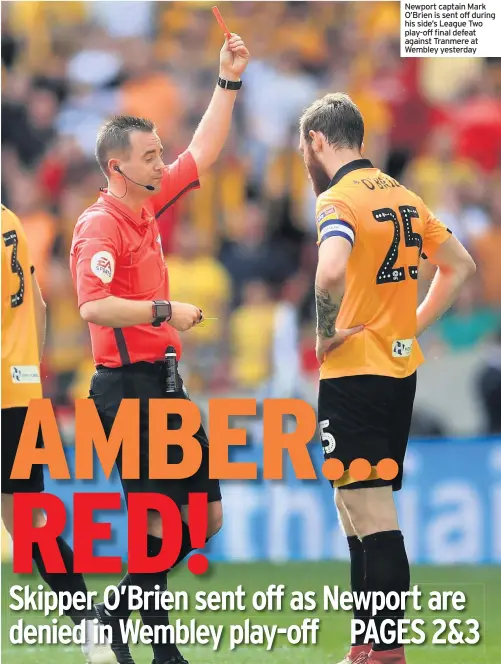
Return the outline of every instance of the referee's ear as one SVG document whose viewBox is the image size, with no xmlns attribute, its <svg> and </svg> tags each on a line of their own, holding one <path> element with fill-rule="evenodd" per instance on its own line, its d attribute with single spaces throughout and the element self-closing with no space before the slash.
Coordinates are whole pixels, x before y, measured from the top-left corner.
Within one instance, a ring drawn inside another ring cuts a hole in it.
<svg viewBox="0 0 501 664">
<path fill-rule="evenodd" d="M 111 177 L 112 173 L 115 172 L 120 172 L 120 166 L 116 160 L 114 159 L 110 159 L 108 163 L 108 178 Z"/>
</svg>

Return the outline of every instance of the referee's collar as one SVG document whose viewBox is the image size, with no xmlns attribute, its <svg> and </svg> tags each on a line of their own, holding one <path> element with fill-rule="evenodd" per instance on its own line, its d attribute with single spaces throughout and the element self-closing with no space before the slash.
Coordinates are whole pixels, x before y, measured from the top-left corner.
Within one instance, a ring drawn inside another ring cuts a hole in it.
<svg viewBox="0 0 501 664">
<path fill-rule="evenodd" d="M 362 169 L 374 168 L 374 167 L 370 160 L 361 158 L 350 162 L 341 167 L 336 173 L 330 182 L 327 188 L 330 188 L 335 185 L 344 177 L 351 172 L 355 170 Z"/>
<path fill-rule="evenodd" d="M 100 200 L 107 205 L 110 205 L 122 213 L 124 217 L 134 222 L 139 227 L 146 227 L 152 220 L 152 216 L 147 209 L 143 206 L 140 212 L 135 211 L 119 199 L 111 194 L 107 188 L 100 188 Z"/>
</svg>

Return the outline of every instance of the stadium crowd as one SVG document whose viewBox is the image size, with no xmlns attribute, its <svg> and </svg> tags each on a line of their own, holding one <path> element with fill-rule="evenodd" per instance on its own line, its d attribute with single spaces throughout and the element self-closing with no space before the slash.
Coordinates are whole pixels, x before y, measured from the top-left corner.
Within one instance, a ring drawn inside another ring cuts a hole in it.
<svg viewBox="0 0 501 664">
<path fill-rule="evenodd" d="M 298 148 L 297 120 L 303 108 L 328 91 L 345 91 L 352 96 L 364 115 L 366 126 L 365 155 L 393 177 L 415 190 L 465 244 L 478 263 L 477 275 L 454 308 L 422 341 L 442 353 L 461 352 L 496 337 L 501 327 L 501 59 L 400 59 L 399 3 L 224 2 L 224 17 L 232 30 L 243 35 L 252 55 L 238 102 L 231 137 L 213 172 L 202 180 L 202 187 L 165 213 L 160 229 L 170 277 L 172 299 L 195 303 L 208 316 L 217 317 L 185 335 L 183 367 L 192 392 L 257 391 L 272 378 L 274 395 L 283 394 L 298 375 L 318 372 L 314 351 L 315 318 L 313 289 L 316 260 L 315 202 Z M 25 226 L 42 290 L 48 304 L 49 328 L 43 367 L 47 394 L 62 406 L 86 394 L 93 367 L 87 330 L 79 316 L 69 272 L 68 255 L 75 220 L 106 183 L 93 156 L 98 126 L 112 114 L 142 115 L 154 119 L 163 142 L 167 163 L 185 149 L 212 93 L 221 33 L 207 2 L 20 2 L 4 4 L 2 15 L 2 202 L 17 213 Z M 425 268 L 422 277 L 424 290 L 431 276 Z"/>
</svg>

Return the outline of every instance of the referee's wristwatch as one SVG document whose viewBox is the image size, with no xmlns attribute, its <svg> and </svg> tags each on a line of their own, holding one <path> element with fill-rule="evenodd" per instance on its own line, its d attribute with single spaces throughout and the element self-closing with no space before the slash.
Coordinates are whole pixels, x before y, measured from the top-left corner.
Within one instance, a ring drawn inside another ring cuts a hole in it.
<svg viewBox="0 0 501 664">
<path fill-rule="evenodd" d="M 160 300 L 155 300 L 152 304 L 152 313 L 153 319 L 152 326 L 159 327 L 163 322 L 171 320 L 172 316 L 172 307 L 170 301 Z"/>
<path fill-rule="evenodd" d="M 218 82 L 218 86 L 224 89 L 231 90 L 235 90 L 233 91 L 239 90 L 242 86 L 242 82 L 241 80 L 237 81 L 233 81 L 225 79 L 220 76 L 219 75 Z"/>
</svg>

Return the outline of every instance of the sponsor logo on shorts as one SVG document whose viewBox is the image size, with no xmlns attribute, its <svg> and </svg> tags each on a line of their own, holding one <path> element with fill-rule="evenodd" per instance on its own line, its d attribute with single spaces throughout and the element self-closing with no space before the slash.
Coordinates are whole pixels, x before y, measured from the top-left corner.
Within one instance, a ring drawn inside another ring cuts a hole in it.
<svg viewBox="0 0 501 664">
<path fill-rule="evenodd" d="M 99 251 L 91 258 L 91 270 L 103 283 L 107 284 L 111 282 L 114 274 L 115 264 L 114 258 L 110 252 L 106 251 Z"/>
<path fill-rule="evenodd" d="M 402 340 L 397 340 L 393 342 L 392 353 L 393 357 L 409 357 L 411 353 L 412 349 L 413 341 L 412 339 L 406 339 Z"/>
<path fill-rule="evenodd" d="M 11 371 L 12 383 L 40 383 L 40 377 L 39 368 L 34 365 L 24 365 L 20 366 L 10 366 Z"/>
<path fill-rule="evenodd" d="M 330 205 L 323 209 L 319 214 L 317 218 L 317 222 L 319 223 L 328 216 L 332 216 L 336 218 L 337 218 L 337 213 L 336 208 L 332 205 Z"/>
</svg>

